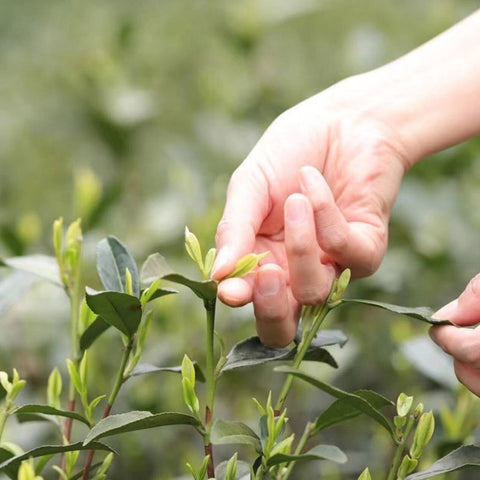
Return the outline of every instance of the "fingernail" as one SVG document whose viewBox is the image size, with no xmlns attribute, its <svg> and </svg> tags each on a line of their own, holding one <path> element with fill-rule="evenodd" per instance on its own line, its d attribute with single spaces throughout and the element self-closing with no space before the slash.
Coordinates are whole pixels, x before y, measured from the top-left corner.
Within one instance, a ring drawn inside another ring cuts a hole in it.
<svg viewBox="0 0 480 480">
<path fill-rule="evenodd" d="M 303 195 L 297 194 L 292 194 L 287 200 L 285 207 L 285 217 L 288 222 L 293 223 L 301 223 L 305 222 L 308 217 L 308 210 L 307 199 Z"/>
<path fill-rule="evenodd" d="M 230 249 L 226 246 L 221 248 L 216 257 L 214 264 L 212 268 L 211 273 L 212 278 L 216 278 L 218 272 L 230 262 L 231 258 Z M 223 276 L 224 276 L 230 272 L 226 272 Z"/>
<path fill-rule="evenodd" d="M 258 292 L 263 296 L 273 296 L 279 293 L 280 289 L 280 282 L 279 275 L 277 271 L 265 269 L 258 270 L 256 282 Z"/>
<path fill-rule="evenodd" d="M 449 320 L 450 318 L 454 313 L 457 309 L 458 305 L 458 300 L 456 299 L 446 305 L 433 314 L 432 317 L 436 319 L 443 320 Z"/>
</svg>

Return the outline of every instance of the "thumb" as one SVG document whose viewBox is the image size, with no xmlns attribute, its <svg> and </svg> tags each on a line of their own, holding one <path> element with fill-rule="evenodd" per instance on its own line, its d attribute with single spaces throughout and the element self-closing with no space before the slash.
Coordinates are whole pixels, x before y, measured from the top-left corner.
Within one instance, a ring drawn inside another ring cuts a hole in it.
<svg viewBox="0 0 480 480">
<path fill-rule="evenodd" d="M 230 273 L 239 259 L 248 253 L 253 251 L 257 234 L 268 212 L 269 198 L 269 191 L 267 182 L 263 174 L 251 164 L 248 166 L 244 163 L 234 172 L 229 183 L 223 216 L 217 228 L 216 243 L 218 253 L 212 271 L 212 278 L 220 280 Z"/>
<path fill-rule="evenodd" d="M 443 307 L 434 314 L 434 318 L 450 320 L 453 323 L 462 326 L 474 325 L 480 322 L 480 273 L 470 281 L 465 289 L 458 298 L 452 301 Z"/>
</svg>

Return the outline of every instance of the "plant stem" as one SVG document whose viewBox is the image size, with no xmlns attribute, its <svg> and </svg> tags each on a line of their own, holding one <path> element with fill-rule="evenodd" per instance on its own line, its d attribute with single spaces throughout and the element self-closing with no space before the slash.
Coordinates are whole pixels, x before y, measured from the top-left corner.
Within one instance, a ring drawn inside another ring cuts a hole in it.
<svg viewBox="0 0 480 480">
<path fill-rule="evenodd" d="M 412 429 L 415 423 L 415 419 L 413 415 L 414 414 L 410 414 L 409 419 L 406 426 L 401 439 L 397 446 L 392 462 L 392 466 L 391 467 L 388 475 L 387 480 L 395 480 L 397 472 L 403 458 L 404 450 Z"/>
<path fill-rule="evenodd" d="M 125 381 L 125 372 L 131 351 L 133 347 L 134 337 L 132 336 L 124 349 L 120 365 L 118 369 L 116 379 L 108 399 L 107 404 L 102 415 L 102 419 L 108 417 L 121 387 Z M 91 466 L 95 452 L 94 450 L 89 450 L 82 477 L 82 480 L 88 480 Z"/>
<path fill-rule="evenodd" d="M 308 332 L 303 331 L 302 339 L 298 347 L 293 363 L 293 368 L 298 368 L 303 360 L 311 343 L 315 337 L 321 324 L 330 310 L 327 300 L 321 307 L 319 311 L 314 317 L 312 326 Z M 288 394 L 290 390 L 293 380 L 293 375 L 288 375 L 283 384 L 279 398 L 275 406 L 275 411 L 279 414 L 283 408 Z"/>
<path fill-rule="evenodd" d="M 206 335 L 206 390 L 205 423 L 206 433 L 204 436 L 204 445 L 205 455 L 209 455 L 210 458 L 207 469 L 207 477 L 212 479 L 215 475 L 215 471 L 213 455 L 213 448 L 210 440 L 210 436 L 216 385 L 215 365 L 214 356 L 214 337 L 215 317 L 216 299 L 214 300 L 206 300 L 204 303 L 206 311 L 207 328 Z"/>
<path fill-rule="evenodd" d="M 0 442 L 1 440 L 3 435 L 6 422 L 10 413 L 10 412 L 12 405 L 11 401 L 7 401 L 4 406 L 0 411 Z"/>
<path fill-rule="evenodd" d="M 314 429 L 314 423 L 308 422 L 305 427 L 304 431 L 298 443 L 294 452 L 294 455 L 300 455 L 302 452 Z M 287 467 L 283 474 L 281 474 L 280 479 L 283 480 L 287 480 L 289 477 L 294 467 L 296 462 L 292 461 L 287 464 Z"/>
</svg>

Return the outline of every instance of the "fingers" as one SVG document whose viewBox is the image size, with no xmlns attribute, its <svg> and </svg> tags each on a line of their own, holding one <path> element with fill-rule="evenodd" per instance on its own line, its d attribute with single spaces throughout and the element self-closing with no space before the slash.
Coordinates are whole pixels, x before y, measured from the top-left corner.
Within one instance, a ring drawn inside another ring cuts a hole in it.
<svg viewBox="0 0 480 480">
<path fill-rule="evenodd" d="M 252 282 L 242 278 L 228 278 L 219 283 L 217 295 L 222 302 L 233 307 L 240 307 L 250 302 L 252 298 Z"/>
<path fill-rule="evenodd" d="M 237 261 L 244 255 L 253 251 L 256 235 L 265 217 L 268 213 L 269 195 L 267 181 L 260 170 L 248 167 L 243 163 L 232 176 L 228 188 L 225 209 L 217 229 L 216 242 L 218 253 L 212 271 L 212 278 L 219 280 L 231 273 Z"/>
<path fill-rule="evenodd" d="M 321 251 L 318 245 L 315 229 L 315 225 L 311 203 L 303 194 L 292 194 L 285 203 L 285 242 L 292 293 L 297 301 L 301 304 L 311 305 L 320 303 L 326 299 L 335 276 L 335 269 L 333 265 L 321 263 Z"/>
<path fill-rule="evenodd" d="M 278 266 L 274 264 L 267 264 L 259 268 L 256 274 L 253 295 L 254 312 L 257 320 L 257 332 L 259 337 L 263 343 L 272 347 L 282 347 L 287 345 L 294 339 L 296 332 L 299 313 L 299 306 L 292 297 L 287 286 L 286 275 L 284 271 Z"/>
<path fill-rule="evenodd" d="M 430 336 L 443 350 L 451 355 L 457 360 L 468 364 L 475 368 L 480 368 L 480 329 L 463 328 L 447 325 L 431 327 L 430 332 Z"/>
<path fill-rule="evenodd" d="M 435 318 L 448 320 L 458 325 L 473 325 L 480 322 L 480 275 L 476 275 L 468 284 L 466 288 L 459 297 L 443 307 L 434 314 Z"/>
<path fill-rule="evenodd" d="M 365 218 L 359 217 L 357 221 L 348 222 L 338 206 L 330 188 L 322 175 L 315 167 L 305 166 L 300 171 L 302 192 L 306 195 L 312 204 L 314 215 L 317 239 L 319 244 L 322 249 L 332 261 L 352 270 L 356 276 L 366 276 L 372 274 L 380 264 L 386 248 L 386 227 L 380 217 L 371 215 Z"/>
<path fill-rule="evenodd" d="M 480 370 L 468 364 L 457 361 L 454 362 L 455 371 L 456 375 L 460 382 L 466 386 L 469 390 L 478 396 L 480 396 Z"/>
</svg>

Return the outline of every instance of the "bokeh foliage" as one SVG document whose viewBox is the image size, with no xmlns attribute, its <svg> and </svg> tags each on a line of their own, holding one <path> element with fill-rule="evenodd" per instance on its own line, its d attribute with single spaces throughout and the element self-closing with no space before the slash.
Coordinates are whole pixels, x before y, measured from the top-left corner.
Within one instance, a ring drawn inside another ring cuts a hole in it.
<svg viewBox="0 0 480 480">
<path fill-rule="evenodd" d="M 160 251 L 179 269 L 189 269 L 183 249 L 184 225 L 188 225 L 207 247 L 211 244 L 221 212 L 228 178 L 268 125 L 283 110 L 343 78 L 384 64 L 431 38 L 478 7 L 473 0 L 402 1 L 310 0 L 175 0 L 109 1 L 1 0 L 0 5 L 0 173 L 0 252 L 2 256 L 38 252 L 51 253 L 50 224 L 57 216 L 83 217 L 87 263 L 86 283 L 98 286 L 93 267 L 95 243 L 108 233 L 120 237 L 141 263 L 151 252 Z M 351 294 L 400 304 L 440 306 L 455 296 L 480 268 L 479 234 L 480 142 L 475 139 L 427 159 L 407 174 L 393 214 L 389 252 L 379 273 L 353 285 Z M 451 389 L 420 374 L 401 352 L 400 343 L 427 331 L 405 319 L 387 319 L 387 314 L 354 307 L 337 314 L 334 328 L 342 327 L 352 341 L 341 351 L 339 371 L 325 370 L 346 389 L 372 387 L 393 398 L 402 390 L 417 395 L 427 391 L 435 407 L 457 399 Z M 68 308 L 62 292 L 40 285 L 3 315 L 0 354 L 2 371 L 15 366 L 30 383 L 29 396 L 39 397 L 49 369 L 67 356 L 68 343 L 61 340 Z M 178 431 L 178 438 L 155 433 L 117 440 L 128 444 L 130 454 L 118 462 L 114 478 L 164 479 L 185 473 L 184 462 L 196 458 L 188 432 Z M 159 306 L 149 348 L 150 361 L 159 364 L 180 360 L 186 348 L 193 359 L 202 349 L 191 340 L 202 337 L 203 324 L 197 300 L 184 292 L 179 298 L 168 298 Z M 270 369 L 261 367 L 254 379 L 235 371 L 222 381 L 219 392 L 229 398 L 221 408 L 226 418 L 248 416 L 254 409 L 248 398 L 265 394 L 271 384 Z M 132 407 L 162 411 L 176 404 L 181 394 L 178 379 L 164 375 L 137 381 L 123 401 Z M 358 463 L 383 463 L 376 450 L 385 447 L 385 440 L 374 428 L 358 422 L 332 433 L 332 441 L 360 455 Z M 247 308 L 232 312 L 221 308 L 219 327 L 234 342 L 254 331 L 251 311 Z M 292 419 L 301 412 L 316 411 L 329 403 L 329 398 L 310 398 L 308 387 L 299 387 Z M 105 365 L 96 380 L 100 392 L 110 379 L 110 367 L 117 361 L 102 348 L 93 352 Z M 46 432 L 41 428 L 33 433 L 20 428 L 11 433 L 27 442 Z M 172 454 L 159 460 L 160 448 Z M 343 474 L 325 471 L 333 480 Z M 168 449 L 171 442 L 186 448 Z M 367 445 L 361 456 L 357 445 Z"/>
</svg>

